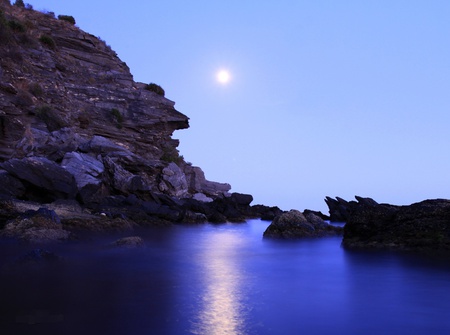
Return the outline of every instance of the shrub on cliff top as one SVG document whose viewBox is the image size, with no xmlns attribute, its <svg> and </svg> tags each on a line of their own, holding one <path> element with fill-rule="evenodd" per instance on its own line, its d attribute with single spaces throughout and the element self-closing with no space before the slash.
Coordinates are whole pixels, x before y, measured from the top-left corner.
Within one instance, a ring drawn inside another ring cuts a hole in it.
<svg viewBox="0 0 450 335">
<path fill-rule="evenodd" d="M 160 86 L 154 83 L 149 83 L 151 84 L 147 84 L 145 87 L 146 90 L 151 91 L 155 93 L 164 97 L 165 96 L 165 92 L 163 88 Z"/>
<path fill-rule="evenodd" d="M 16 0 L 14 4 L 14 6 L 20 7 L 24 8 L 25 6 L 25 4 L 23 0 Z"/>
<path fill-rule="evenodd" d="M 65 15 L 58 15 L 58 19 L 61 20 L 66 21 L 72 24 L 73 25 L 77 24 L 76 23 L 76 22 L 73 16 Z"/>
</svg>

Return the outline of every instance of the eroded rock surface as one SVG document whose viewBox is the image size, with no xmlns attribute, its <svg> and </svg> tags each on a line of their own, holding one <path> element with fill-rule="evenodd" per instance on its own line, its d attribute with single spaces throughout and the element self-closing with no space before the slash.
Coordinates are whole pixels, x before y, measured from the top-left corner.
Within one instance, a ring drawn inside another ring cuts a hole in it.
<svg viewBox="0 0 450 335">
<path fill-rule="evenodd" d="M 188 117 L 176 110 L 174 102 L 161 95 L 147 89 L 146 84 L 135 82 L 127 66 L 105 42 L 64 20 L 58 20 L 55 15 L 11 5 L 8 1 L 0 2 L 1 17 L 0 62 L 0 183 L 0 196 L 6 199 L 35 202 L 44 205 L 63 199 L 76 201 L 93 214 L 105 213 L 112 217 L 132 218 L 149 222 L 164 220 L 174 222 L 204 220 L 210 217 L 217 220 L 242 219 L 250 210 L 236 201 L 235 196 L 231 197 L 229 184 L 208 181 L 200 168 L 187 163 L 177 150 L 179 141 L 172 138 L 174 131 L 189 128 Z M 264 207 L 258 207 L 258 212 L 264 211 Z"/>
</svg>

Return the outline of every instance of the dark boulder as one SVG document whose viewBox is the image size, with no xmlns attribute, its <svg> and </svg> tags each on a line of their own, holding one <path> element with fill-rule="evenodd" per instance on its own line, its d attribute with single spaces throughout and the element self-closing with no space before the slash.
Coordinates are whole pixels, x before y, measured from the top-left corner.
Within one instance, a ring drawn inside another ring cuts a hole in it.
<svg viewBox="0 0 450 335">
<path fill-rule="evenodd" d="M 253 200 L 253 196 L 249 194 L 235 193 L 237 192 L 233 193 L 232 193 L 230 197 L 230 201 L 238 206 L 249 206 L 250 204 Z"/>
<path fill-rule="evenodd" d="M 23 182 L 34 187 L 28 187 L 26 190 L 34 194 L 27 194 L 27 196 L 46 201 L 50 199 L 55 200 L 61 198 L 65 199 L 70 198 L 75 198 L 77 191 L 76 183 L 73 175 L 55 163 L 43 157 L 31 157 L 20 159 L 11 159 L 1 164 L 0 167 Z"/>
<path fill-rule="evenodd" d="M 329 225 L 319 217 L 312 213 L 308 213 L 305 215 L 297 210 L 291 210 L 276 217 L 266 230 L 264 233 L 264 237 L 284 238 L 287 239 L 309 237 L 316 237 L 333 236 L 341 234 L 342 229 L 340 228 Z"/>
<path fill-rule="evenodd" d="M 274 220 L 276 216 L 280 215 L 284 212 L 281 209 L 275 206 L 271 207 L 263 205 L 253 205 L 255 206 L 251 206 L 250 210 L 253 217 L 258 217 L 265 221 L 272 221 Z"/>
</svg>

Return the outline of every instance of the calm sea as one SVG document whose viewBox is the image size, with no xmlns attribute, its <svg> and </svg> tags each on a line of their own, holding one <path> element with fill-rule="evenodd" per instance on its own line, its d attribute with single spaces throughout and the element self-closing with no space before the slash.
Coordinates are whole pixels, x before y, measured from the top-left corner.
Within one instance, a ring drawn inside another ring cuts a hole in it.
<svg viewBox="0 0 450 335">
<path fill-rule="evenodd" d="M 147 244 L 144 248 L 133 250 L 107 248 L 109 243 L 126 234 L 93 236 L 82 242 L 45 247 L 65 260 L 48 264 L 15 265 L 13 261 L 33 247 L 4 242 L 0 246 L 0 334 L 200 334 L 210 335 L 233 334 L 245 335 L 258 334 L 425 334 L 429 335 L 450 334 L 450 261 L 424 256 L 386 252 L 349 252 L 340 247 L 341 238 L 312 239 L 295 241 L 278 241 L 263 239 L 262 234 L 269 223 L 258 220 L 251 220 L 243 224 L 177 226 L 163 229 L 149 229 L 133 233 L 142 236 Z"/>
</svg>

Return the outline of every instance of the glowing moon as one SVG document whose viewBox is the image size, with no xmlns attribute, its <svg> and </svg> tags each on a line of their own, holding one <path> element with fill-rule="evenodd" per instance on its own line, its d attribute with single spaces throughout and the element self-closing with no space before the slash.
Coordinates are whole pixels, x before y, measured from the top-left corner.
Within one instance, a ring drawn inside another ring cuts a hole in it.
<svg viewBox="0 0 450 335">
<path fill-rule="evenodd" d="M 229 82 L 231 78 L 230 73 L 226 70 L 220 70 L 217 74 L 217 79 L 219 83 L 224 84 L 228 83 Z"/>
</svg>

